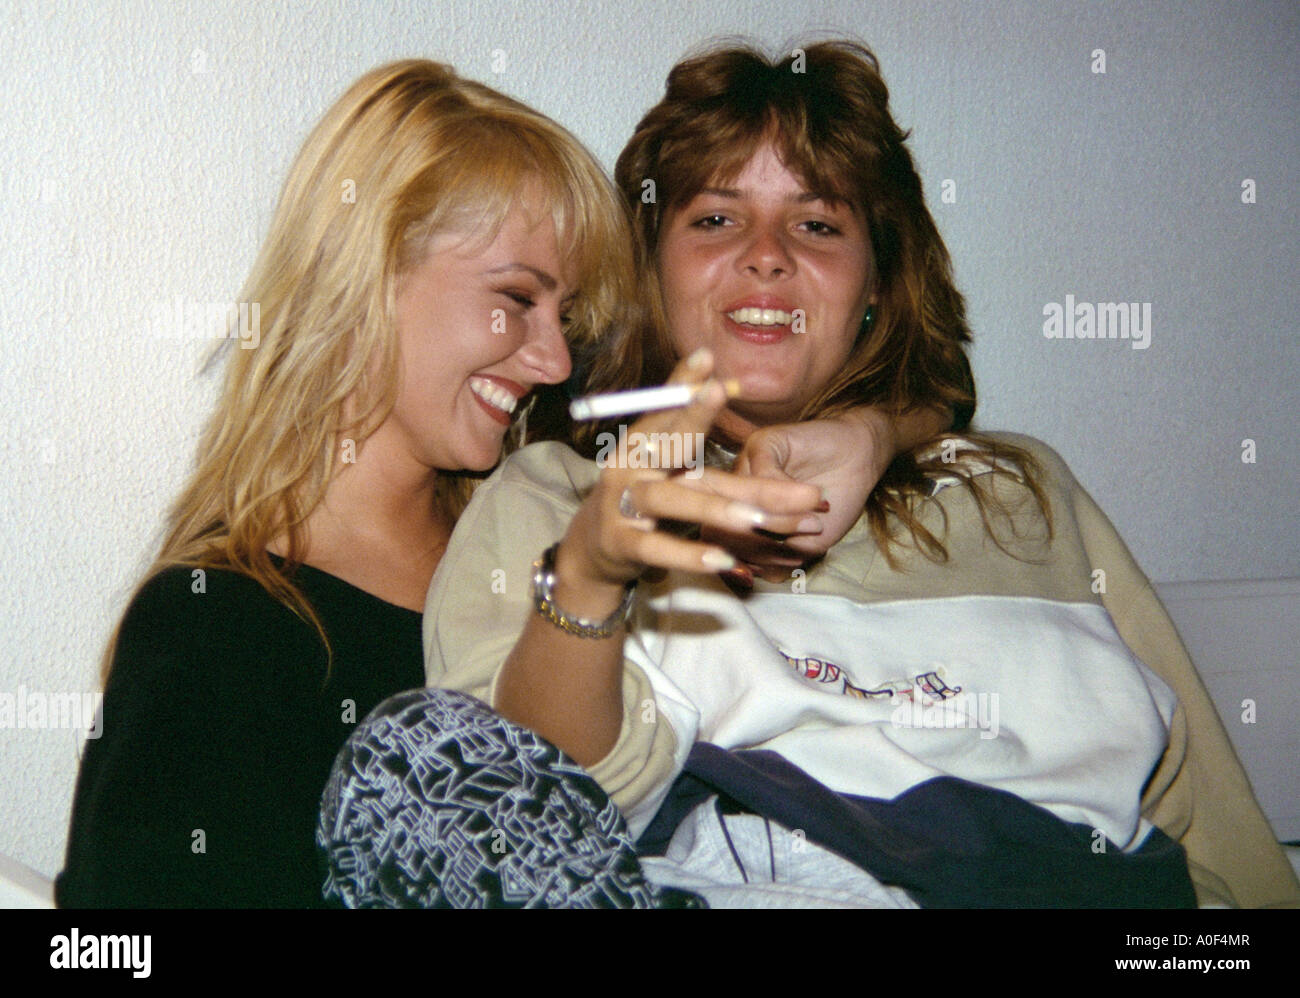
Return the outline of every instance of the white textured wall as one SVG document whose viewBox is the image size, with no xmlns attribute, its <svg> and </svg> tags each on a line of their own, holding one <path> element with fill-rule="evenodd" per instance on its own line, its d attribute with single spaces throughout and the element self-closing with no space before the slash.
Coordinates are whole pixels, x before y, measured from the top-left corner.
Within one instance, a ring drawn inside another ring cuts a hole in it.
<svg viewBox="0 0 1300 998">
<path fill-rule="evenodd" d="M 290 158 L 314 120 L 352 78 L 382 61 L 412 54 L 442 59 L 539 107 L 575 130 L 610 167 L 634 121 L 659 95 L 666 70 L 686 49 L 715 34 L 747 34 L 773 46 L 816 29 L 855 33 L 877 49 L 902 123 L 913 128 L 924 179 L 971 305 L 983 427 L 1028 431 L 1057 446 L 1116 522 L 1150 575 L 1164 581 L 1300 576 L 1300 532 L 1296 528 L 1300 294 L 1297 290 L 1297 6 L 1293 3 L 830 2 L 799 5 L 667 2 L 323 2 L 275 5 L 77 0 L 0 11 L 0 164 L 4 235 L 0 242 L 0 572 L 0 694 L 92 690 L 96 661 L 126 593 L 157 542 L 162 511 L 184 478 L 214 384 L 196 375 L 206 344 L 152 339 L 147 320 L 157 302 L 225 302 L 238 294 Z M 77 761 L 72 732 L 0 729 L 0 850 L 52 875 L 59 868 Z M 1146 301 L 1153 305 L 1151 346 L 1044 339 L 1042 307 L 1071 293 L 1080 301 Z M 1243 179 L 1257 182 L 1257 204 L 1241 203 Z M 956 203 L 938 203 L 943 180 L 955 180 Z M 1106 73 L 1090 72 L 1091 52 L 1105 49 Z M 1256 441 L 1256 463 L 1241 462 L 1242 439 Z"/>
</svg>

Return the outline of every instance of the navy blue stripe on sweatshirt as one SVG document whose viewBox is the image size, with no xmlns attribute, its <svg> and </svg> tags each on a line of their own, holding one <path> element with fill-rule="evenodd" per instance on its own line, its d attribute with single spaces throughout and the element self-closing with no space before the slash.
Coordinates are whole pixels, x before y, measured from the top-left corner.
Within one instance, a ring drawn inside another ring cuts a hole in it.
<svg viewBox="0 0 1300 998">
<path fill-rule="evenodd" d="M 728 751 L 708 743 L 696 743 L 668 797 L 637 844 L 641 855 L 663 855 L 676 827 L 694 807 L 716 794 L 730 811 L 762 815 L 849 860 L 887 885 L 903 887 L 921 907 L 1018 907 L 1141 908 L 1196 907 L 1196 900 L 1182 847 L 1154 827 L 1138 850 L 1127 853 L 1086 825 L 1068 823 L 1040 807 L 1007 792 L 952 777 L 938 777 L 916 785 L 891 800 L 837 794 L 776 753 L 763 750 Z"/>
</svg>

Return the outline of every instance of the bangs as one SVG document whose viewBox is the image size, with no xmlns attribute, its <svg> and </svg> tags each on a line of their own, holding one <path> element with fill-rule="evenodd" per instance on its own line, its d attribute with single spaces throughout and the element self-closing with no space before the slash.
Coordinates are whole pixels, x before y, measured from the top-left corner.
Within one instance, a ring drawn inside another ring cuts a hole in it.
<svg viewBox="0 0 1300 998">
<path fill-rule="evenodd" d="M 809 191 L 830 202 L 843 202 L 859 210 L 863 207 L 856 180 L 861 168 L 855 167 L 846 147 L 832 135 L 819 140 L 809 128 L 809 118 L 800 107 L 780 106 L 760 108 L 753 114 L 737 114 L 741 109 L 729 105 L 713 115 L 696 117 L 664 141 L 660 150 L 659 175 L 666 207 L 679 208 L 708 187 L 732 184 L 762 146 L 771 142 L 784 166 L 800 178 Z"/>
<path fill-rule="evenodd" d="M 885 127 L 883 107 L 888 92 L 862 77 L 863 61 L 847 54 L 827 56 L 813 47 L 806 65 L 796 70 L 792 57 L 771 61 L 756 49 L 742 48 L 712 52 L 680 64 L 670 73 L 664 101 L 644 118 L 624 155 L 633 152 L 625 166 L 643 170 L 658 183 L 661 207 L 676 209 L 708 187 L 733 181 L 763 144 L 771 142 L 784 166 L 799 177 L 809 191 L 829 201 L 845 203 L 865 215 L 878 187 L 891 130 Z M 638 211 L 638 217 L 657 238 L 657 213 Z M 632 193 L 626 184 L 633 178 L 619 174 L 626 198 Z"/>
<path fill-rule="evenodd" d="M 404 250 L 399 259 L 400 270 L 417 264 L 430 237 L 438 232 L 457 231 L 475 234 L 475 244 L 486 246 L 495 239 L 508 213 L 539 172 L 533 148 L 516 130 L 489 119 L 468 121 L 452 135 L 446 137 L 435 159 L 399 194 L 394 218 L 401 233 Z"/>
<path fill-rule="evenodd" d="M 632 238 L 629 220 L 611 181 L 590 160 L 569 155 L 568 151 L 540 141 L 531 151 L 532 171 L 524 182 L 538 192 L 549 207 L 558 245 L 575 278 L 577 296 L 571 318 L 569 340 L 577 342 L 598 340 L 609 328 L 634 293 Z"/>
<path fill-rule="evenodd" d="M 485 246 L 493 242 L 511 209 L 522 204 L 551 220 L 564 262 L 574 273 L 577 295 L 571 315 L 569 339 L 578 341 L 596 339 L 614 322 L 620 306 L 632 295 L 632 236 L 625 210 L 609 179 L 568 134 L 541 129 L 532 122 L 476 116 L 467 120 L 445 142 L 436 161 L 401 195 L 399 213 L 406 219 L 399 265 L 402 270 L 417 263 L 432 234 L 446 230 L 469 232 Z"/>
</svg>

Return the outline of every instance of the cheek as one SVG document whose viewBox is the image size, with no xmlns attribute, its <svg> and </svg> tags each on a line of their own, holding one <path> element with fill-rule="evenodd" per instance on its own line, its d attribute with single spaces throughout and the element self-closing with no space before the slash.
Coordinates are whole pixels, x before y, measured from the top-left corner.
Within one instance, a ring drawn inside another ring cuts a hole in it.
<svg viewBox="0 0 1300 998">
<path fill-rule="evenodd" d="M 679 324 L 670 321 L 669 338 L 674 360 L 678 360 L 691 354 L 699 347 L 710 345 L 694 323 Z"/>
<path fill-rule="evenodd" d="M 701 297 L 715 281 L 710 276 L 716 268 L 718 255 L 717 251 L 699 245 L 698 240 L 674 230 L 666 232 L 658 250 L 657 267 L 661 290 L 666 301 L 675 301 L 679 307 L 685 308 L 698 304 Z"/>
<path fill-rule="evenodd" d="M 862 322 L 867 305 L 867 295 L 842 294 L 834 303 L 826 316 L 827 324 L 826 329 L 827 335 L 822 341 L 822 364 L 837 370 L 848 359 L 856 345 L 862 330 Z"/>
<path fill-rule="evenodd" d="M 664 312 L 668 325 L 668 334 L 677 355 L 683 356 L 702 343 L 700 324 L 696 318 L 704 300 L 700 281 L 696 271 L 684 261 L 680 253 L 673 252 L 670 247 L 660 257 L 658 276 Z"/>
<path fill-rule="evenodd" d="M 836 308 L 842 317 L 846 329 L 851 330 L 851 337 L 855 337 L 860 328 L 862 319 L 872 296 L 873 277 L 869 266 L 864 267 L 860 261 L 857 266 L 846 267 L 834 282 L 833 286 L 839 289 L 836 295 Z"/>
<path fill-rule="evenodd" d="M 440 327 L 425 327 L 412 336 L 399 340 L 399 383 L 410 391 L 412 400 L 417 404 L 428 405 L 430 400 L 446 398 L 453 373 L 464 366 L 464 351 L 457 339 L 445 336 Z"/>
<path fill-rule="evenodd" d="M 658 274 L 661 293 L 666 313 L 670 315 L 681 313 L 687 306 L 691 299 L 691 294 L 678 258 L 674 257 L 669 259 L 661 258 Z"/>
</svg>

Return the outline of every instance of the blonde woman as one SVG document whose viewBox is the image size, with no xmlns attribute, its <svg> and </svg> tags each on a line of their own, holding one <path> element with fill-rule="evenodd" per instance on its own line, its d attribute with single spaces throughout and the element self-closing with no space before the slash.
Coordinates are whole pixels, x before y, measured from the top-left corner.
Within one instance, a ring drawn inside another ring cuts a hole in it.
<svg viewBox="0 0 1300 998">
<path fill-rule="evenodd" d="M 571 370 L 568 344 L 593 339 L 628 297 L 629 247 L 623 211 L 598 165 L 566 131 L 533 110 L 432 62 L 406 61 L 376 69 L 354 84 L 315 127 L 289 173 L 268 237 L 240 298 L 260 306 L 260 344 L 231 351 L 222 398 L 202 437 L 196 469 L 170 514 L 164 543 L 126 611 L 105 655 L 104 735 L 88 747 L 79 778 L 58 902 L 65 906 L 310 906 L 322 903 L 312 837 L 322 788 L 339 745 L 376 703 L 422 681 L 421 612 L 432 575 L 476 475 L 494 467 L 531 390 L 564 382 Z"/>
</svg>

